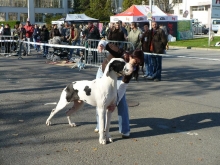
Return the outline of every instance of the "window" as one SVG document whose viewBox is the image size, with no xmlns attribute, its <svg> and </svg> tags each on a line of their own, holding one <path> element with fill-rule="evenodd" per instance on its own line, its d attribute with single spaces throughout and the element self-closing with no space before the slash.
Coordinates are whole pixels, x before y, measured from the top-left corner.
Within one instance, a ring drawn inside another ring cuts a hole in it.
<svg viewBox="0 0 220 165">
<path fill-rule="evenodd" d="M 206 7 L 204 6 L 193 6 L 192 9 L 192 11 L 202 11 L 206 10 Z M 208 9 L 207 8 L 207 10 L 208 10 Z"/>
<path fill-rule="evenodd" d="M 41 13 L 35 13 L 35 22 L 43 22 L 43 14 Z"/>
<path fill-rule="evenodd" d="M 9 14 L 8 12 L 8 19 L 11 20 L 18 20 L 17 17 L 18 17 L 18 13 L 14 13 L 10 12 Z"/>
<path fill-rule="evenodd" d="M 182 3 L 182 0 L 174 0 L 174 3 Z"/>
<path fill-rule="evenodd" d="M 74 8 L 74 0 L 68 0 L 68 8 Z"/>
<path fill-rule="evenodd" d="M 34 6 L 37 8 L 62 8 L 62 4 L 63 0 L 35 0 L 34 2 Z"/>
<path fill-rule="evenodd" d="M 6 19 L 6 14 L 2 12 L 0 12 L 0 21 L 5 21 Z"/>
<path fill-rule="evenodd" d="M 170 14 L 174 14 L 174 10 L 170 10 L 169 12 Z"/>
<path fill-rule="evenodd" d="M 213 24 L 215 25 L 219 24 L 217 25 L 220 25 L 220 20 L 213 20 Z"/>
<path fill-rule="evenodd" d="M 20 22 L 26 22 L 28 17 L 28 13 L 21 13 L 20 16 Z"/>
<path fill-rule="evenodd" d="M 179 11 L 180 16 L 182 13 L 183 15 L 183 10 L 182 9 L 180 10 Z"/>
</svg>

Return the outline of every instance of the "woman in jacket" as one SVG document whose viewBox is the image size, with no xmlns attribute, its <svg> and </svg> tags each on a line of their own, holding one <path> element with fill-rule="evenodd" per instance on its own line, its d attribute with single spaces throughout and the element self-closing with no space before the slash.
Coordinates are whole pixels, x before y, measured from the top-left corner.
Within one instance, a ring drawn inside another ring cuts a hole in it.
<svg viewBox="0 0 220 165">
<path fill-rule="evenodd" d="M 5 49 L 5 53 L 8 53 L 6 54 L 10 53 L 10 48 L 11 44 L 10 46 L 11 42 L 10 42 L 6 41 L 12 39 L 10 37 L 6 37 L 3 39 L 7 40 L 4 42 Z M 6 24 L 3 30 L 3 35 L 7 36 L 11 36 L 11 30 L 9 26 L 9 24 Z"/>
<path fill-rule="evenodd" d="M 42 28 L 40 35 L 40 42 L 43 43 L 47 44 L 49 39 L 49 32 L 45 25 L 43 25 Z M 43 45 L 43 57 L 46 57 L 48 53 L 48 46 Z"/>
</svg>

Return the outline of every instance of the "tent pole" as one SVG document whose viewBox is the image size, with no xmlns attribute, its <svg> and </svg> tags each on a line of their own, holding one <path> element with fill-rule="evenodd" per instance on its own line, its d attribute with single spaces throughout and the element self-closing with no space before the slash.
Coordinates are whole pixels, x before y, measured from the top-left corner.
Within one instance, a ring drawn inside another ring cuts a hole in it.
<svg viewBox="0 0 220 165">
<path fill-rule="evenodd" d="M 149 0 L 149 4 L 151 12 L 152 15 L 152 4 L 153 0 Z M 152 19 L 150 19 L 149 22 L 149 29 L 153 28 L 151 26 Z"/>
</svg>

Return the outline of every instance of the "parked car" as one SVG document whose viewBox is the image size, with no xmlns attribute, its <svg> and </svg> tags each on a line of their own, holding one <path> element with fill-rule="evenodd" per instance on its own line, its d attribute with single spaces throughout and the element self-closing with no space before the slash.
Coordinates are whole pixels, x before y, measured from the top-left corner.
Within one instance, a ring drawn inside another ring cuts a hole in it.
<svg viewBox="0 0 220 165">
<path fill-rule="evenodd" d="M 208 34 L 209 30 L 209 28 L 206 28 L 206 25 L 200 23 L 200 22 L 196 22 L 192 24 L 193 26 L 194 34 L 203 34 L 201 33 L 205 34 Z"/>
</svg>

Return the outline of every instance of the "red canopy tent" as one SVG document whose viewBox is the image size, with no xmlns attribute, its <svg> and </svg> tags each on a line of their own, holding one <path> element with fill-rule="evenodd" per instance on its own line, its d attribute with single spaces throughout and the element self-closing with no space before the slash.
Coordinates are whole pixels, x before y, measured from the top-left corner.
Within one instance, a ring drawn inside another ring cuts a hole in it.
<svg viewBox="0 0 220 165">
<path fill-rule="evenodd" d="M 152 20 L 155 21 L 162 21 L 160 22 L 169 21 L 177 21 L 177 16 L 173 16 L 170 18 L 171 16 L 170 16 L 165 13 L 159 8 L 158 7 L 153 5 L 152 8 L 152 14 L 151 12 L 151 8 L 147 5 L 132 5 L 132 6 L 123 12 L 110 17 L 110 22 L 116 22 L 119 20 L 123 21 L 124 22 L 148 22 L 147 14 L 151 13 L 152 15 Z"/>
</svg>

